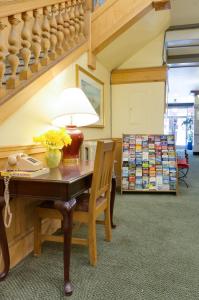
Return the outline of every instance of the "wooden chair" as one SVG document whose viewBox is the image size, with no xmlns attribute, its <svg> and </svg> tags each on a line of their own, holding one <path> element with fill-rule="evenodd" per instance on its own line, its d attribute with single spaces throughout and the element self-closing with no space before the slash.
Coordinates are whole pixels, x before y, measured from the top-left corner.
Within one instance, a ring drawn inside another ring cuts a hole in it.
<svg viewBox="0 0 199 300">
<path fill-rule="evenodd" d="M 94 170 L 90 193 L 84 193 L 77 198 L 77 204 L 73 214 L 73 222 L 84 223 L 88 225 L 88 236 L 85 238 L 72 238 L 72 244 L 78 244 L 88 246 L 89 250 L 89 259 L 91 265 L 95 266 L 97 262 L 96 230 L 97 217 L 104 212 L 104 220 L 98 222 L 104 224 L 105 236 L 106 241 L 110 241 L 112 237 L 111 229 L 110 210 L 110 197 L 112 173 L 114 160 L 115 148 L 115 142 L 111 141 L 98 141 L 94 166 Z M 63 236 L 47 235 L 41 234 L 41 220 L 45 218 L 53 218 L 62 220 L 61 214 L 55 209 L 52 200 L 46 208 L 46 202 L 42 203 L 39 207 L 36 208 L 35 224 L 34 229 L 34 254 L 38 257 L 41 253 L 41 242 L 45 240 L 52 241 L 63 242 Z"/>
</svg>

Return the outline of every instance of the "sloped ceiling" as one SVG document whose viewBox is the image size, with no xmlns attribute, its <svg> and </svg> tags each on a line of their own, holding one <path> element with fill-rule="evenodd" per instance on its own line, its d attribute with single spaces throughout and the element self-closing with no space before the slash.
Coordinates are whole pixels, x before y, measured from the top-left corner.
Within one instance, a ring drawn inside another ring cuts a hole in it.
<svg viewBox="0 0 199 300">
<path fill-rule="evenodd" d="M 181 25 L 190 24 L 199 23 L 199 1 L 197 0 L 171 0 L 171 25 Z"/>
<path fill-rule="evenodd" d="M 110 70 L 114 69 L 118 67 L 129 58 L 157 36 L 163 31 L 165 31 L 170 25 L 170 10 L 158 11 L 152 10 L 141 19 L 129 29 L 117 38 L 97 55 L 98 60 L 103 64 Z"/>
</svg>

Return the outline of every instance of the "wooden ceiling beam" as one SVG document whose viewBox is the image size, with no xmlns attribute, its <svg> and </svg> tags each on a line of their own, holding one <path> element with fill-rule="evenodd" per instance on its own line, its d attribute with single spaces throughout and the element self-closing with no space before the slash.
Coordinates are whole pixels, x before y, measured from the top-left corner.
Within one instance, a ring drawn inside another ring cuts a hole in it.
<svg viewBox="0 0 199 300">
<path fill-rule="evenodd" d="M 171 7 L 171 5 L 170 0 L 154 0 L 153 2 L 153 6 L 156 11 L 170 9 Z"/>
<path fill-rule="evenodd" d="M 130 84 L 134 83 L 155 82 L 165 82 L 167 78 L 167 67 L 165 66 L 162 66 L 158 67 L 139 68 L 133 69 L 125 69 L 113 70 L 111 74 L 111 84 L 115 85 L 118 84 Z"/>
</svg>

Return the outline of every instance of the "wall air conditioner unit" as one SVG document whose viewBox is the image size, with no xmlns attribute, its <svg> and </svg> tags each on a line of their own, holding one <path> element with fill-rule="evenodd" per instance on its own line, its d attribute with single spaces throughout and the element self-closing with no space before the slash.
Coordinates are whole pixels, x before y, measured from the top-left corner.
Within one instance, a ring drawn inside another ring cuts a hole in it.
<svg viewBox="0 0 199 300">
<path fill-rule="evenodd" d="M 96 149 L 97 145 L 97 141 L 87 141 L 83 142 L 83 143 L 81 147 L 80 156 L 81 156 L 81 160 L 85 160 L 94 161 L 95 159 Z"/>
</svg>

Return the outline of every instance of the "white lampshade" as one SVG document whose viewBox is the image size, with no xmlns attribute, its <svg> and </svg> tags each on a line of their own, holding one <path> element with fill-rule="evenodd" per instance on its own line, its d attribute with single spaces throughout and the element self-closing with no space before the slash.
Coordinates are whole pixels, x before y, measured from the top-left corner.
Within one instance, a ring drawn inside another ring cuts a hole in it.
<svg viewBox="0 0 199 300">
<path fill-rule="evenodd" d="M 84 126 L 95 123 L 99 120 L 99 117 L 89 101 L 87 97 L 83 91 L 79 88 L 69 88 L 64 90 L 60 97 L 57 101 L 57 105 L 58 109 L 52 119 L 54 120 L 52 122 L 54 126 L 63 127 L 69 125 L 75 125 L 78 127 Z"/>
</svg>

